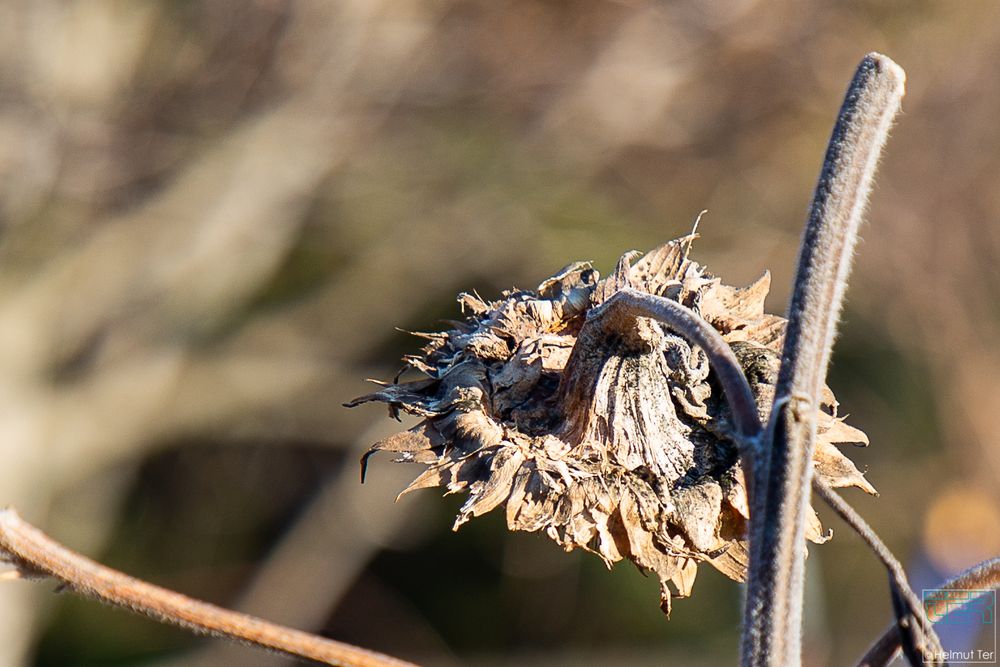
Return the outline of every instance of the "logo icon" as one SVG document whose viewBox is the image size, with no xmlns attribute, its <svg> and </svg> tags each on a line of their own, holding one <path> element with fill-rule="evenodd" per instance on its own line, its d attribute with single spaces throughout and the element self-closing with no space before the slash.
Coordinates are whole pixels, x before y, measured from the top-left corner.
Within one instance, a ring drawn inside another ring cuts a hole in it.
<svg viewBox="0 0 1000 667">
<path fill-rule="evenodd" d="M 997 664 L 997 595 L 995 590 L 959 589 L 924 589 L 922 593 L 923 601 L 929 620 L 936 625 L 943 634 L 952 634 L 964 636 L 970 644 L 985 637 L 987 645 L 978 644 L 976 648 L 945 649 L 943 659 L 952 664 Z"/>
</svg>

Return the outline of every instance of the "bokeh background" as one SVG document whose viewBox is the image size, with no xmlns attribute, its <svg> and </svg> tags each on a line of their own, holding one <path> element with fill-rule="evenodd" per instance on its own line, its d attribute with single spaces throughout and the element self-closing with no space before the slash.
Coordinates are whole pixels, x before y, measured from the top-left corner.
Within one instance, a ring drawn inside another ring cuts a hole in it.
<svg viewBox="0 0 1000 667">
<path fill-rule="evenodd" d="M 887 53 L 907 69 L 910 89 L 883 163 L 858 255 L 830 384 L 872 446 L 852 453 L 882 495 L 847 494 L 904 561 L 920 589 L 1000 550 L 1000 4 L 993 0 L 931 1 L 503 2 L 452 0 L 118 0 L 5 0 L 0 11 L 0 499 L 62 541 L 106 563 L 187 593 L 430 665 L 733 665 L 737 649 L 740 588 L 703 567 L 692 598 L 677 602 L 669 623 L 657 611 L 657 583 L 624 564 L 609 573 L 594 556 L 563 553 L 542 536 L 509 534 L 493 514 L 450 532 L 457 500 L 426 491 L 391 502 L 418 469 L 375 459 L 365 486 L 358 484 L 358 455 L 372 442 L 399 427 L 376 405 L 346 411 L 340 404 L 368 390 L 364 378 L 390 378 L 420 342 L 396 329 L 433 330 L 459 314 L 454 294 L 472 288 L 488 298 L 513 285 L 531 287 L 571 260 L 592 260 L 606 273 L 624 250 L 646 249 L 687 232 L 699 210 L 708 209 L 693 256 L 733 285 L 773 270 L 772 312 L 783 312 L 804 213 L 841 95 L 859 58 L 870 49 Z M 199 638 L 29 582 L 0 585 L 0 665 L 284 665 L 284 659 Z M 836 539 L 810 551 L 806 659 L 810 665 L 843 664 L 858 656 L 891 617 L 884 573 L 852 534 L 826 514 Z M 953 647 L 989 641 L 959 634 L 947 638 Z"/>
</svg>

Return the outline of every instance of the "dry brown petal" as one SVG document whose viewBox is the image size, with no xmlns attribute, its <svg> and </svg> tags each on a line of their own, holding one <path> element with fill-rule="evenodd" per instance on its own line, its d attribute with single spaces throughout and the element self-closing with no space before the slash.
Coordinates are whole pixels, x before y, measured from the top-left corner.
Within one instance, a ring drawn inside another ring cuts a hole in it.
<svg viewBox="0 0 1000 667">
<path fill-rule="evenodd" d="M 878 495 L 877 491 L 864 477 L 851 460 L 844 455 L 832 444 L 827 440 L 818 436 L 814 456 L 815 472 L 826 480 L 830 486 L 835 488 L 852 486 L 860 488 L 872 495 Z"/>
</svg>

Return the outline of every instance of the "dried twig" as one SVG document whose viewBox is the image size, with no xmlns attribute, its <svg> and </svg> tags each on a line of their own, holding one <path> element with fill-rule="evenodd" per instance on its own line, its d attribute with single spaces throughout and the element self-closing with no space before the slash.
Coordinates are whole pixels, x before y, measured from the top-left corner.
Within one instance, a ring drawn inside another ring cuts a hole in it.
<svg viewBox="0 0 1000 667">
<path fill-rule="evenodd" d="M 229 639 L 323 664 L 345 667 L 414 667 L 410 663 L 378 653 L 271 623 L 255 617 L 221 608 L 148 583 L 103 566 L 64 547 L 21 519 L 14 509 L 0 510 L 0 554 L 26 576 L 46 575 L 58 580 L 77 593 L 200 633 Z"/>
<path fill-rule="evenodd" d="M 995 590 L 1000 588 L 1000 557 L 987 560 L 972 567 L 937 587 L 942 590 Z M 895 623 L 887 628 L 881 636 L 858 662 L 858 667 L 885 667 L 896 657 L 901 648 L 901 638 Z M 927 603 L 926 610 L 939 619 L 954 609 L 946 606 L 944 601 Z"/>
<path fill-rule="evenodd" d="M 902 565 L 863 518 L 821 478 L 813 477 L 813 488 L 844 521 L 850 525 L 873 551 L 888 571 L 894 609 L 897 617 L 896 630 L 897 646 L 901 642 L 908 659 L 914 664 L 939 664 L 943 649 L 930 621 L 927 617 L 923 605 L 910 586 Z"/>
<path fill-rule="evenodd" d="M 894 62 L 878 53 L 864 57 L 851 83 L 830 140 L 805 229 L 791 304 L 777 393 L 764 446 L 768 448 L 754 475 L 763 485 L 753 499 L 750 533 L 751 555 L 742 641 L 743 665 L 791 665 L 800 663 L 802 590 L 804 574 L 804 520 L 812 469 L 816 412 L 830 354 L 858 228 L 869 193 L 876 163 L 903 94 L 905 74 Z"/>
</svg>

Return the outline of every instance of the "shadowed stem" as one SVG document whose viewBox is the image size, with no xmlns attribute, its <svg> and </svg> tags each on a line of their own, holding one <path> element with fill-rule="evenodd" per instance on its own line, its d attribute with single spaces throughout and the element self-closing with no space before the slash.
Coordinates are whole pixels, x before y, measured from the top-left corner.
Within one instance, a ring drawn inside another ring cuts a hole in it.
<svg viewBox="0 0 1000 667">
<path fill-rule="evenodd" d="M 1000 556 L 978 564 L 938 586 L 937 590 L 983 591 L 1000 589 Z M 857 667 L 885 667 L 895 658 L 901 648 L 901 639 L 895 623 L 885 629 L 883 634 L 860 660 Z M 927 603 L 926 611 L 939 620 L 956 608 L 944 600 Z"/>
<path fill-rule="evenodd" d="M 252 616 L 227 610 L 136 579 L 96 563 L 64 547 L 21 519 L 14 509 L 0 509 L 0 559 L 10 561 L 22 577 L 50 576 L 79 594 L 201 633 L 229 639 L 318 663 L 343 667 L 415 667 L 410 663 L 378 653 L 271 623 Z"/>
<path fill-rule="evenodd" d="M 876 53 L 864 57 L 849 87 L 830 140 L 810 210 L 801 246 L 775 400 L 764 442 L 765 451 L 754 474 L 761 490 L 753 496 L 750 523 L 750 563 L 741 650 L 743 665 L 799 665 L 801 658 L 801 622 L 805 548 L 804 527 L 812 469 L 816 416 L 857 233 L 881 149 L 904 92 L 905 74 L 892 60 Z"/>
<path fill-rule="evenodd" d="M 908 658 L 913 664 L 940 665 L 943 651 L 939 640 L 925 612 L 923 605 L 910 586 L 902 565 L 863 518 L 837 493 L 821 478 L 815 476 L 812 483 L 815 491 L 869 546 L 886 568 L 888 572 L 897 622 L 894 626 L 898 647 L 901 643 Z"/>
</svg>

